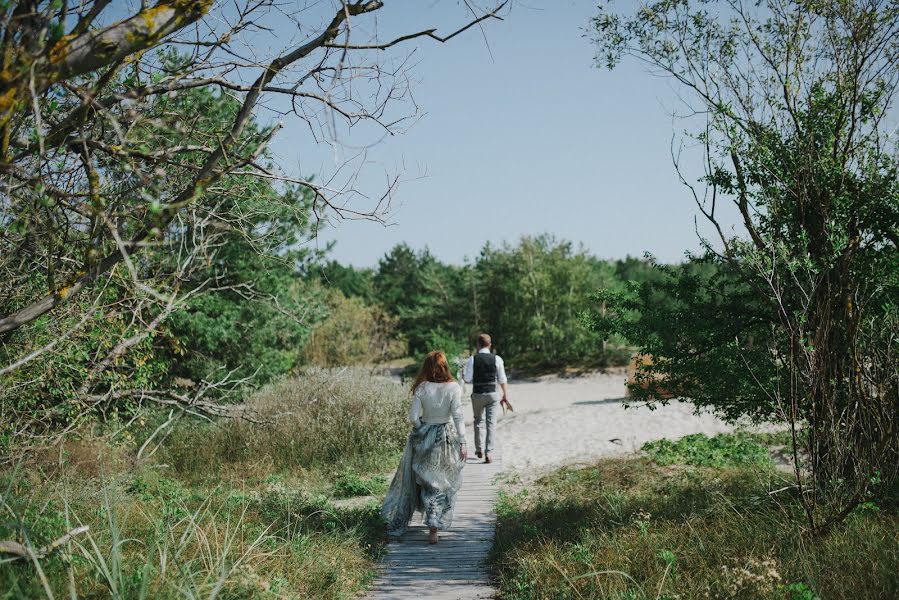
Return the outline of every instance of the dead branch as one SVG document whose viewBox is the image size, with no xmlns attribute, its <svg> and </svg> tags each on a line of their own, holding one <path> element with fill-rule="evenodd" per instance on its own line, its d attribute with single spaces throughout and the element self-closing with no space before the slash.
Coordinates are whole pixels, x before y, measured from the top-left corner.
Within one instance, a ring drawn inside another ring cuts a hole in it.
<svg viewBox="0 0 899 600">
<path fill-rule="evenodd" d="M 32 560 L 39 560 L 44 558 L 58 548 L 66 544 L 75 537 L 89 531 L 89 526 L 81 526 L 73 529 L 59 538 L 40 548 L 36 549 L 18 542 L 10 540 L 6 541 L 0 541 L 0 553 L 13 555 L 16 558 Z"/>
</svg>

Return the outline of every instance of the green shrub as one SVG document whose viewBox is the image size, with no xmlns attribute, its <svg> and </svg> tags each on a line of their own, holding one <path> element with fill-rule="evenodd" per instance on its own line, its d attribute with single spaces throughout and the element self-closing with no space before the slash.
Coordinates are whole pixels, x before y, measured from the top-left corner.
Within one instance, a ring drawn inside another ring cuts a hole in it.
<svg viewBox="0 0 899 600">
<path fill-rule="evenodd" d="M 663 439 L 646 443 L 641 448 L 652 460 L 662 465 L 681 464 L 697 466 L 711 466 L 718 467 L 744 465 L 753 465 L 768 466 L 772 464 L 768 450 L 754 439 L 752 435 L 744 433 L 721 434 L 711 438 L 701 433 L 684 436 L 676 441 Z"/>
<path fill-rule="evenodd" d="M 307 364 L 323 367 L 340 367 L 352 365 L 378 364 L 402 356 L 405 350 L 405 341 L 396 337 L 396 319 L 390 316 L 378 307 L 369 305 L 359 297 L 347 298 L 341 292 L 334 290 L 329 293 L 328 308 L 329 315 L 312 332 L 304 351 L 304 359 Z"/>
</svg>

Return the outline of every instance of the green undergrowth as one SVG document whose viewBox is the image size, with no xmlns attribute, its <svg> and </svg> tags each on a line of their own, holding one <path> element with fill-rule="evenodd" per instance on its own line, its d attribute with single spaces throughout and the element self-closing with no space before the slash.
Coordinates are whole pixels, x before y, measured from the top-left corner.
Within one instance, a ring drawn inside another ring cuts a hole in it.
<svg viewBox="0 0 899 600">
<path fill-rule="evenodd" d="M 311 371 L 260 391 L 247 402 L 262 422 L 221 421 L 205 424 L 182 418 L 149 460 L 134 461 L 138 446 L 167 416 L 148 414 L 146 424 L 131 433 L 132 443 L 73 437 L 57 450 L 34 456 L 0 473 L 0 540 L 16 540 L 36 550 L 81 525 L 90 528 L 37 562 L 22 560 L 0 562 L 0 600 L 53 597 L 60 598 L 217 598 L 221 599 L 352 598 L 371 580 L 383 546 L 383 527 L 379 517 L 380 499 L 386 488 L 387 474 L 395 467 L 407 428 L 402 424 L 408 393 L 396 383 L 352 371 Z M 335 499 L 358 495 L 375 497 L 346 507 Z"/>
<path fill-rule="evenodd" d="M 588 598 L 617 599 L 685 599 L 708 598 L 814 600 L 895 598 L 899 592 L 899 517 L 894 506 L 863 506 L 823 538 L 806 535 L 801 509 L 788 476 L 768 466 L 749 438 L 694 439 L 670 446 L 650 444 L 648 457 L 606 460 L 585 468 L 562 468 L 522 491 L 502 494 L 498 507 L 498 526 L 491 564 L 504 600 Z M 730 451 L 738 446 L 747 454 L 739 458 Z M 690 466 L 688 461 L 725 466 Z M 694 450 L 681 452 L 688 445 Z"/>
<path fill-rule="evenodd" d="M 369 477 L 362 476 L 352 470 L 348 470 L 341 473 L 334 482 L 333 491 L 335 496 L 342 498 L 377 495 L 382 495 L 386 493 L 389 483 L 388 475 L 380 474 Z"/>
<path fill-rule="evenodd" d="M 695 466 L 726 467 L 744 465 L 771 466 L 772 464 L 768 448 L 753 435 L 746 433 L 722 434 L 710 438 L 704 434 L 700 433 L 685 436 L 675 441 L 664 439 L 649 442 L 643 445 L 642 451 L 655 462 L 664 465 L 682 464 Z"/>
</svg>

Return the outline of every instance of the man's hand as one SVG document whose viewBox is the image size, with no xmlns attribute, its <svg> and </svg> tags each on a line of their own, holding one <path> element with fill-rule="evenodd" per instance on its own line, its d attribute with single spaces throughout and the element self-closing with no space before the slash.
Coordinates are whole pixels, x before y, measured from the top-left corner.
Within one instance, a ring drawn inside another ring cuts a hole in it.
<svg viewBox="0 0 899 600">
<path fill-rule="evenodd" d="M 463 462 L 467 460 L 468 455 L 467 448 L 466 444 L 462 443 L 460 447 L 460 458 Z"/>
</svg>

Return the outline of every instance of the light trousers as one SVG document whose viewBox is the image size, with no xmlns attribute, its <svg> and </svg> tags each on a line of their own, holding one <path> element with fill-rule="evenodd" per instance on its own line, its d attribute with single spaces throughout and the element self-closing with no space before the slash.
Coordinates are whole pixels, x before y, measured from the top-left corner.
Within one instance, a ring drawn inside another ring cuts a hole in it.
<svg viewBox="0 0 899 600">
<path fill-rule="evenodd" d="M 496 436 L 495 432 L 498 414 L 500 407 L 501 393 L 497 391 L 490 393 L 475 393 L 471 395 L 473 414 L 475 449 L 478 452 L 484 449 L 484 453 L 488 455 L 492 452 L 495 446 Z M 482 426 L 486 415 L 486 432 L 484 443 L 482 443 Z"/>
</svg>

